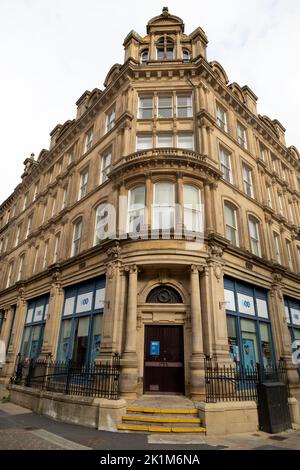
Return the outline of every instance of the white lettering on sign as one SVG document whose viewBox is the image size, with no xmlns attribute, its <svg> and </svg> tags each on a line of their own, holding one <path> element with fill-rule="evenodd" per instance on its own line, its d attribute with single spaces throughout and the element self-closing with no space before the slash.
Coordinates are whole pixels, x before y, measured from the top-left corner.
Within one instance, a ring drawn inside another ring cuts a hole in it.
<svg viewBox="0 0 300 470">
<path fill-rule="evenodd" d="M 236 305 L 235 301 L 234 292 L 230 290 L 226 289 L 224 289 L 224 293 L 225 307 L 226 310 L 236 311 Z"/>
<path fill-rule="evenodd" d="M 238 302 L 239 312 L 253 316 L 255 316 L 255 312 L 254 305 L 253 297 L 238 293 Z"/>
<path fill-rule="evenodd" d="M 91 311 L 92 306 L 93 292 L 87 292 L 89 293 L 80 294 L 77 298 L 76 313 L 80 313 L 88 311 Z"/>
<path fill-rule="evenodd" d="M 262 318 L 269 318 L 268 311 L 267 303 L 266 300 L 259 299 L 258 298 L 256 302 L 257 304 L 257 308 L 258 316 Z"/>
</svg>

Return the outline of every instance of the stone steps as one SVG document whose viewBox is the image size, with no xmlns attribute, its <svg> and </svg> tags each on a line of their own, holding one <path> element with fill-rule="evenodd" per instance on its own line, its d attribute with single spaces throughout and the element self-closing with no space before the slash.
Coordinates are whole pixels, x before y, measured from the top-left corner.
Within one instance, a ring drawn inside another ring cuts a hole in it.
<svg viewBox="0 0 300 470">
<path fill-rule="evenodd" d="M 205 428 L 201 427 L 201 420 L 199 419 L 197 409 L 171 409 L 139 407 L 131 407 L 133 406 L 127 408 L 127 414 L 122 417 L 122 422 L 118 426 L 118 430 L 123 431 L 159 432 L 166 433 L 201 433 L 205 432 Z"/>
</svg>

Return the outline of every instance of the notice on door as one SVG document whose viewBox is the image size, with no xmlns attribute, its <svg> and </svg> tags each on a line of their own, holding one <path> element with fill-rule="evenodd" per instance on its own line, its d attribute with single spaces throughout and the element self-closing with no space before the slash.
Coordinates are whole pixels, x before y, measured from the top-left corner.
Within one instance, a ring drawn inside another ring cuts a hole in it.
<svg viewBox="0 0 300 470">
<path fill-rule="evenodd" d="M 160 355 L 160 341 L 150 341 L 150 355 Z"/>
</svg>

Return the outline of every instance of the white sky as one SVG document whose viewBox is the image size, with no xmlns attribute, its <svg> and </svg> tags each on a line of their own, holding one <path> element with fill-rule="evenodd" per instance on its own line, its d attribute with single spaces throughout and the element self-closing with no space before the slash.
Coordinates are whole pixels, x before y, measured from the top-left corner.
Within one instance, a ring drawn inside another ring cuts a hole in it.
<svg viewBox="0 0 300 470">
<path fill-rule="evenodd" d="M 187 35 L 200 25 L 209 38 L 208 61 L 217 60 L 223 65 L 231 82 L 235 81 L 242 86 L 247 84 L 259 98 L 258 112 L 279 120 L 286 128 L 287 145 L 294 145 L 300 149 L 299 126 L 300 83 L 300 0 L 294 0 L 153 0 L 144 2 L 139 0 L 0 0 L 0 101 L 1 105 L 0 124 L 1 151 L 0 160 L 0 203 L 8 197 L 20 180 L 25 158 L 34 152 L 37 157 L 41 149 L 49 147 L 49 132 L 58 124 L 75 117 L 75 102 L 86 89 L 101 88 L 106 75 L 113 63 L 123 63 L 123 40 L 132 28 L 143 36 L 146 32 L 146 24 L 149 19 L 161 13 L 162 6 L 168 6 L 171 13 L 183 18 Z"/>
</svg>

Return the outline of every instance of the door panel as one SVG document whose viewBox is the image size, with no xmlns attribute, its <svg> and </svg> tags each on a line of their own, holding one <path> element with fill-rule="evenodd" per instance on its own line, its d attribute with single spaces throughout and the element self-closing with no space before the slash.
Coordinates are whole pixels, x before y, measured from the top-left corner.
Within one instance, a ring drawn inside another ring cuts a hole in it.
<svg viewBox="0 0 300 470">
<path fill-rule="evenodd" d="M 152 325 L 150 326 L 145 326 L 145 343 L 144 366 L 144 391 L 155 393 L 184 393 L 184 361 L 183 338 L 183 326 L 170 326 Z"/>
</svg>

